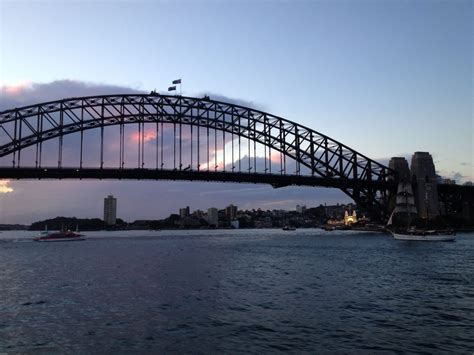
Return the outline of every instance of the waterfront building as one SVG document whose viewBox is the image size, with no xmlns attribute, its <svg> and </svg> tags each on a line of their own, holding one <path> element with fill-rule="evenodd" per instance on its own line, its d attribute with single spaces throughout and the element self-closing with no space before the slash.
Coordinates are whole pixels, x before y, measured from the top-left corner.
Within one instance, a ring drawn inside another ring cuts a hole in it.
<svg viewBox="0 0 474 355">
<path fill-rule="evenodd" d="M 184 208 L 181 208 L 179 211 L 180 218 L 182 219 L 186 218 L 190 216 L 190 207 L 188 206 Z"/>
<path fill-rule="evenodd" d="M 347 210 L 355 210 L 356 206 L 355 204 L 351 203 L 347 204 L 340 204 L 329 206 L 325 205 L 325 214 L 329 219 L 338 220 L 342 220 L 344 217 L 346 209 Z"/>
<path fill-rule="evenodd" d="M 207 218 L 207 222 L 208 222 L 210 226 L 218 227 L 218 209 L 212 207 L 208 209 Z"/>
<path fill-rule="evenodd" d="M 357 223 L 358 219 L 357 220 L 357 215 L 355 210 L 354 210 L 351 215 L 346 209 L 344 216 L 344 225 L 350 225 L 356 223 Z"/>
<path fill-rule="evenodd" d="M 330 226 L 337 227 L 349 226 L 357 222 L 357 216 L 355 211 L 354 211 L 350 214 L 346 209 L 342 218 L 330 218 L 328 219 L 326 224 Z"/>
<path fill-rule="evenodd" d="M 114 195 L 108 195 L 104 200 L 104 221 L 106 225 L 116 225 L 116 221 L 117 199 L 112 196 Z"/>
<path fill-rule="evenodd" d="M 239 220 L 231 220 L 230 223 L 230 227 L 234 229 L 239 229 Z"/>
<path fill-rule="evenodd" d="M 225 210 L 225 215 L 227 219 L 231 220 L 235 220 L 237 217 L 237 206 L 230 204 Z"/>
</svg>

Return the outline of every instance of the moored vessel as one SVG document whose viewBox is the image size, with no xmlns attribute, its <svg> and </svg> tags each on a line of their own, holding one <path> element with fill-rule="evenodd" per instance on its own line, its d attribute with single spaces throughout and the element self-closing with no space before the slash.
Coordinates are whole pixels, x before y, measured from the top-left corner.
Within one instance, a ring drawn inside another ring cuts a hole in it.
<svg viewBox="0 0 474 355">
<path fill-rule="evenodd" d="M 398 240 L 411 241 L 454 241 L 456 237 L 455 231 L 449 230 L 444 231 L 432 230 L 415 230 L 411 231 L 410 230 L 406 231 L 400 232 L 391 231 L 392 235 L 393 235 L 394 239 Z"/>
<path fill-rule="evenodd" d="M 414 196 L 412 191 L 411 184 L 407 182 L 403 182 L 399 184 L 396 197 L 396 205 L 394 210 L 391 215 L 387 224 L 387 228 L 396 240 L 409 241 L 454 241 L 456 237 L 456 234 L 454 230 L 449 230 L 421 229 L 411 226 L 412 216 L 416 215 L 417 211 L 414 200 Z M 405 216 L 406 222 L 406 228 L 393 228 L 393 219 L 397 216 Z"/>
</svg>

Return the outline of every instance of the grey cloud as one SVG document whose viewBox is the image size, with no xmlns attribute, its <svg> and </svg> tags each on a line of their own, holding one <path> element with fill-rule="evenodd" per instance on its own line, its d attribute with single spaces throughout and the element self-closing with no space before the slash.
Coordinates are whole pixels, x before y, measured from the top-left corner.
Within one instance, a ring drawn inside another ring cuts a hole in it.
<svg viewBox="0 0 474 355">
<path fill-rule="evenodd" d="M 9 91 L 4 91 L 0 93 L 0 110 L 5 110 L 17 107 L 71 97 L 114 94 L 132 94 L 134 93 L 141 94 L 149 92 L 122 86 L 86 82 L 66 79 L 64 80 L 59 80 L 48 83 L 34 83 L 20 90 L 20 93 L 9 93 Z M 197 98 L 208 94 L 214 100 L 226 102 L 258 109 L 262 109 L 262 107 L 251 101 L 236 98 L 232 98 L 217 94 L 209 93 L 197 94 Z M 162 94 L 168 94 L 168 92 L 163 91 Z"/>
<path fill-rule="evenodd" d="M 453 172 L 453 179 L 457 181 L 461 180 L 467 176 L 462 175 L 460 172 Z"/>
<path fill-rule="evenodd" d="M 16 93 L 10 93 L 4 90 L 0 96 L 0 110 L 5 110 L 17 107 L 61 99 L 64 98 L 96 95 L 103 94 L 115 94 L 138 93 L 144 93 L 141 91 L 126 87 L 103 84 L 90 83 L 73 80 L 59 80 L 48 83 L 34 83 Z"/>
<path fill-rule="evenodd" d="M 205 95 L 207 95 L 213 100 L 224 102 L 251 108 L 263 111 L 265 110 L 265 106 L 255 103 L 255 102 L 242 99 L 231 98 L 221 95 L 213 93 L 202 93 L 196 96 L 198 97 L 202 97 Z"/>
</svg>

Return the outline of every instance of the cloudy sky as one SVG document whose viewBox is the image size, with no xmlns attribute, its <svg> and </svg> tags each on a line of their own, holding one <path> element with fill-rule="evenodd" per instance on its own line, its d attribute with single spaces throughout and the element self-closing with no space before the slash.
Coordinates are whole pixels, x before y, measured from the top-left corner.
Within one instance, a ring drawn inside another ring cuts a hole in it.
<svg viewBox="0 0 474 355">
<path fill-rule="evenodd" d="M 148 92 L 153 89 L 165 90 L 172 79 L 183 78 L 183 95 L 196 96 L 205 93 L 231 101 L 238 101 L 300 123 L 332 137 L 376 160 L 384 161 L 391 156 L 409 156 L 415 151 L 429 151 L 433 155 L 438 173 L 446 177 L 454 177 L 461 182 L 473 180 L 472 73 L 472 1 L 356 1 L 107 1 L 18 1 L 0 0 L 0 110 L 65 97 L 107 93 Z M 60 215 L 84 217 L 102 217 L 102 197 L 110 193 L 119 197 L 119 216 L 127 220 L 142 218 L 161 218 L 188 204 L 191 208 L 224 207 L 231 202 L 243 208 L 293 208 L 298 202 L 310 205 L 348 201 L 340 191 L 329 189 L 295 188 L 273 189 L 269 186 L 229 184 L 172 182 L 62 181 L 2 181 L 0 185 L 0 223 L 29 223 L 35 220 Z"/>
</svg>

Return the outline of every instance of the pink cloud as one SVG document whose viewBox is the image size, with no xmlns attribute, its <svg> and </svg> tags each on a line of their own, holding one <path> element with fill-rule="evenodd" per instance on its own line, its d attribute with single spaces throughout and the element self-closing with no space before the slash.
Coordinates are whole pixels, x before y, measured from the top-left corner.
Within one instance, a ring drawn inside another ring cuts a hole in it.
<svg viewBox="0 0 474 355">
<path fill-rule="evenodd" d="M 271 159 L 272 163 L 276 163 L 280 164 L 281 155 L 283 155 L 280 152 L 272 150 L 271 153 Z M 268 152 L 267 153 L 268 155 Z"/>
<path fill-rule="evenodd" d="M 150 129 L 145 130 L 144 135 L 143 133 L 144 141 L 146 142 L 153 141 L 151 140 L 156 140 L 157 134 L 156 135 L 156 130 L 154 130 L 150 128 Z M 136 143 L 140 140 L 140 136 L 139 132 L 134 132 L 128 137 L 130 137 L 130 141 Z"/>
<path fill-rule="evenodd" d="M 0 88 L 0 95 L 3 95 L 11 97 L 16 97 L 22 95 L 26 91 L 30 89 L 31 89 L 31 83 L 27 82 L 28 81 L 24 81 L 15 84 L 11 84 L 1 85 Z"/>
<path fill-rule="evenodd" d="M 10 185 L 9 187 L 10 181 L 11 180 L 0 180 L 0 193 L 9 193 L 14 191 L 12 187 Z"/>
</svg>

